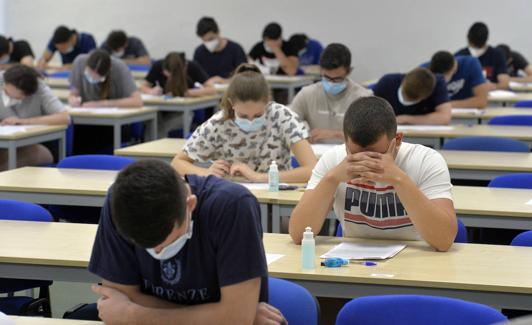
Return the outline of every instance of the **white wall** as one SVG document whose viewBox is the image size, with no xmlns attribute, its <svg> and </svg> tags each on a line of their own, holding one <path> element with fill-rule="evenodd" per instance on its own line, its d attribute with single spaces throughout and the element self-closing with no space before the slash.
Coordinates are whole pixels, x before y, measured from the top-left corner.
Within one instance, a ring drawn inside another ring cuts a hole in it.
<svg viewBox="0 0 532 325">
<path fill-rule="evenodd" d="M 131 34 L 142 38 L 153 56 L 159 58 L 170 50 L 185 50 L 189 58 L 200 41 L 195 35 L 196 22 L 202 15 L 212 15 L 217 20 L 223 34 L 239 42 L 247 52 L 255 42 L 259 40 L 264 25 L 271 21 L 277 21 L 283 26 L 286 37 L 295 32 L 304 32 L 326 44 L 332 42 L 342 42 L 349 46 L 353 54 L 355 70 L 352 77 L 359 81 L 378 77 L 386 72 L 405 71 L 429 58 L 435 50 L 446 49 L 453 51 L 465 45 L 466 32 L 473 21 L 482 20 L 489 25 L 491 32 L 490 40 L 493 45 L 503 40 L 532 60 L 532 20 L 530 16 L 532 2 L 528 0 L 346 0 L 201 0 L 197 1 L 167 0 L 0 0 L 0 4 L 5 1 L 5 33 L 11 36 L 28 39 L 39 56 L 56 26 L 62 23 L 93 34 L 101 44 L 110 29 L 122 28 Z M 0 17 L 0 32 L 3 23 Z"/>
</svg>

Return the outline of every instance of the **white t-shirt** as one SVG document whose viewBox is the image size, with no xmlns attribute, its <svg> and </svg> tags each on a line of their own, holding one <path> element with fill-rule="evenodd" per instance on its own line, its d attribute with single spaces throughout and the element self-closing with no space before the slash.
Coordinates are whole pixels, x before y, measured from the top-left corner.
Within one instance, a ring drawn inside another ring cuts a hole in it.
<svg viewBox="0 0 532 325">
<path fill-rule="evenodd" d="M 341 183 L 335 192 L 334 211 L 342 227 L 344 237 L 353 237 L 414 240 L 421 239 L 409 218 L 393 187 L 388 184 L 378 183 L 374 186 L 356 185 Z M 399 168 L 404 171 L 428 199 L 446 198 L 452 200 L 450 176 L 447 165 L 443 157 L 436 150 L 417 144 L 411 144 L 402 142 L 395 161 Z M 314 189 L 327 172 L 335 167 L 343 161 L 347 154 L 345 145 L 338 145 L 324 154 L 313 170 L 307 189 Z"/>
</svg>

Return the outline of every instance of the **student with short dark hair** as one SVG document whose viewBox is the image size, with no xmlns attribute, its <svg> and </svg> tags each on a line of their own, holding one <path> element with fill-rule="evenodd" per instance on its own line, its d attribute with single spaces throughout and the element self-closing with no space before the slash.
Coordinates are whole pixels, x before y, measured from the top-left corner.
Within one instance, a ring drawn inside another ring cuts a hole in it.
<svg viewBox="0 0 532 325">
<path fill-rule="evenodd" d="M 290 37 L 289 42 L 298 54 L 299 64 L 301 66 L 319 65 L 321 56 L 323 51 L 323 46 L 318 40 L 309 38 L 306 34 L 299 33 L 301 34 L 295 34 Z"/>
<path fill-rule="evenodd" d="M 11 38 L 7 38 L 3 36 L 0 36 L 0 68 L 5 68 L 12 64 L 19 63 L 29 66 L 33 66 L 34 55 L 30 45 L 27 41 L 23 40 L 19 40 L 15 41 Z"/>
<path fill-rule="evenodd" d="M 293 211 L 290 219 L 289 232 L 294 242 L 300 245 L 305 227 L 310 226 L 314 233 L 319 233 L 329 212 L 333 208 L 337 218 L 340 222 L 345 237 L 352 237 L 409 240 L 424 240 L 436 250 L 447 251 L 453 243 L 457 230 L 457 223 L 452 198 L 450 176 L 445 160 L 438 152 L 422 145 L 402 142 L 403 134 L 397 131 L 396 119 L 392 108 L 384 99 L 372 96 L 358 99 L 351 104 L 345 115 L 344 124 L 345 144 L 336 146 L 322 156 L 313 171 L 305 193 Z"/>
<path fill-rule="evenodd" d="M 70 121 L 69 115 L 63 105 L 59 100 L 52 92 L 45 82 L 40 79 L 40 75 L 34 68 L 19 64 L 14 64 L 3 72 L 0 72 L 0 87 L 2 90 L 0 94 L 0 125 L 30 125 L 34 124 L 49 125 L 55 125 L 68 124 Z M 53 158 L 51 152 L 44 146 L 40 144 L 23 146 L 17 149 L 17 167 L 53 163 Z M 0 148 L 0 170 L 7 170 L 7 150 Z"/>
<path fill-rule="evenodd" d="M 100 48 L 105 50 L 115 57 L 122 59 L 125 63 L 130 64 L 149 65 L 151 63 L 149 54 L 143 42 L 137 37 L 133 36 L 129 36 L 122 30 L 112 30 L 105 41 Z"/>
<path fill-rule="evenodd" d="M 247 68 L 243 72 L 237 72 L 232 79 L 220 105 L 222 109 L 196 129 L 181 152 L 176 155 L 172 164 L 180 174 L 214 175 L 219 177 L 230 176 L 241 176 L 252 182 L 267 182 L 269 166 L 275 160 L 280 170 L 280 182 L 306 182 L 316 162 L 316 158 L 307 140 L 308 132 L 305 126 L 293 112 L 286 106 L 270 101 L 270 92 L 267 82 L 262 74 Z M 291 151 L 294 154 L 300 166 L 292 170 L 291 163 Z M 212 163 L 209 168 L 197 167 L 196 163 Z"/>
<path fill-rule="evenodd" d="M 504 44 L 499 44 L 496 48 L 503 53 L 506 61 L 507 69 L 512 81 L 521 82 L 532 82 L 532 66 L 524 56 L 518 52 L 511 49 L 508 45 Z"/>
<path fill-rule="evenodd" d="M 215 177 L 188 176 L 184 179 L 167 163 L 155 160 L 144 160 L 132 164 L 119 173 L 106 199 L 97 232 L 88 269 L 103 280 L 101 285 L 93 285 L 92 290 L 101 297 L 97 303 L 83 307 L 84 318 L 95 320 L 99 318 L 107 324 L 193 324 L 253 324 L 279 324 L 286 322 L 279 311 L 265 303 L 268 298 L 268 273 L 262 238 L 259 204 L 254 196 L 244 187 Z M 69 318 L 78 318 L 77 314 Z"/>
<path fill-rule="evenodd" d="M 397 124 L 449 124 L 451 120 L 451 106 L 449 102 L 445 79 L 440 75 L 435 75 L 429 70 L 425 68 L 416 68 L 406 74 L 398 73 L 385 75 L 378 81 L 373 90 L 374 95 L 386 99 L 394 109 L 397 119 Z"/>
<path fill-rule="evenodd" d="M 71 65 L 78 55 L 87 53 L 96 48 L 96 43 L 94 37 L 90 34 L 82 32 L 78 32 L 74 29 L 70 29 L 65 26 L 58 26 L 41 57 L 37 65 L 38 69 L 46 69 L 48 62 L 52 59 L 55 52 L 59 51 L 64 69 L 69 69 Z"/>
<path fill-rule="evenodd" d="M 264 29 L 262 35 L 262 41 L 255 44 L 249 53 L 250 58 L 261 66 L 264 70 L 270 74 L 289 75 L 295 75 L 299 66 L 298 53 L 288 41 L 284 41 L 282 35 L 282 27 L 277 23 L 269 23 Z"/>
<path fill-rule="evenodd" d="M 509 87 L 509 77 L 507 73 L 506 65 L 503 54 L 498 50 L 487 44 L 489 33 L 487 25 L 481 22 L 475 22 L 470 28 L 467 35 L 468 43 L 468 47 L 462 49 L 455 53 L 456 56 L 461 55 L 469 55 L 478 58 L 483 68 L 485 76 L 492 84 L 491 88 L 506 89 Z"/>
<path fill-rule="evenodd" d="M 478 108 L 485 108 L 488 102 L 489 85 L 483 75 L 481 65 L 477 58 L 470 56 L 458 56 L 454 57 L 450 52 L 444 51 L 438 51 L 432 57 L 430 62 L 421 66 L 427 67 L 435 74 L 441 74 L 447 83 L 447 88 L 452 107 L 456 107 L 469 108 L 473 107 Z"/>
<path fill-rule="evenodd" d="M 201 39 L 203 44 L 197 47 L 194 53 L 194 61 L 198 63 L 205 71 L 209 77 L 208 84 L 212 85 L 216 83 L 227 83 L 236 68 L 241 64 L 247 62 L 246 54 L 239 44 L 227 38 L 221 36 L 218 25 L 212 17 L 203 17 L 197 22 L 196 35 Z"/>
<path fill-rule="evenodd" d="M 321 57 L 320 64 L 320 70 L 322 77 L 322 81 L 302 88 L 290 105 L 291 109 L 298 114 L 301 119 L 307 123 L 311 131 L 310 141 L 313 143 L 320 142 L 342 142 L 344 138 L 342 129 L 342 125 L 345 112 L 350 103 L 361 97 L 372 95 L 371 91 L 353 82 L 349 77 L 352 70 L 351 61 L 351 54 L 349 50 L 345 45 L 338 43 L 332 43 L 325 48 Z"/>
</svg>

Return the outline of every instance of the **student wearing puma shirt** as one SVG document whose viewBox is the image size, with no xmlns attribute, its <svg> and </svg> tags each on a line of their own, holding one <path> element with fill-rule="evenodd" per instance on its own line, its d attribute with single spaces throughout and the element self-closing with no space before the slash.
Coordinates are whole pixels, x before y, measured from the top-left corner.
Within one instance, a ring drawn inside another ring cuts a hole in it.
<svg viewBox="0 0 532 325">
<path fill-rule="evenodd" d="M 341 224 L 346 237 L 377 238 L 407 240 L 424 240 L 437 251 L 447 251 L 452 244 L 457 232 L 457 223 L 451 193 L 450 175 L 445 161 L 441 155 L 432 149 L 421 145 L 402 143 L 403 134 L 397 131 L 396 120 L 391 106 L 384 99 L 372 96 L 359 99 L 352 103 L 346 113 L 344 123 L 345 145 L 339 145 L 323 155 L 314 169 L 306 191 L 291 215 L 289 227 L 290 234 L 295 244 L 300 244 L 305 227 L 310 226 L 316 234 L 320 231 L 328 213 L 332 207 Z"/>
</svg>

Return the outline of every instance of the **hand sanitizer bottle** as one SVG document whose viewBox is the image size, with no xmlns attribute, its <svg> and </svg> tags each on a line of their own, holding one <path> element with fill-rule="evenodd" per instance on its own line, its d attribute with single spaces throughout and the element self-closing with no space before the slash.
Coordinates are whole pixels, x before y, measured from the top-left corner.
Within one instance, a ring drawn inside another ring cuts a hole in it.
<svg viewBox="0 0 532 325">
<path fill-rule="evenodd" d="M 279 174 L 278 167 L 276 163 L 276 161 L 272 161 L 271 165 L 270 165 L 268 174 L 269 190 L 271 192 L 278 192 L 279 190 Z"/>
<path fill-rule="evenodd" d="M 311 227 L 306 227 L 304 232 L 301 246 L 302 266 L 302 270 L 313 270 L 315 267 L 315 241 L 313 233 Z"/>
</svg>

